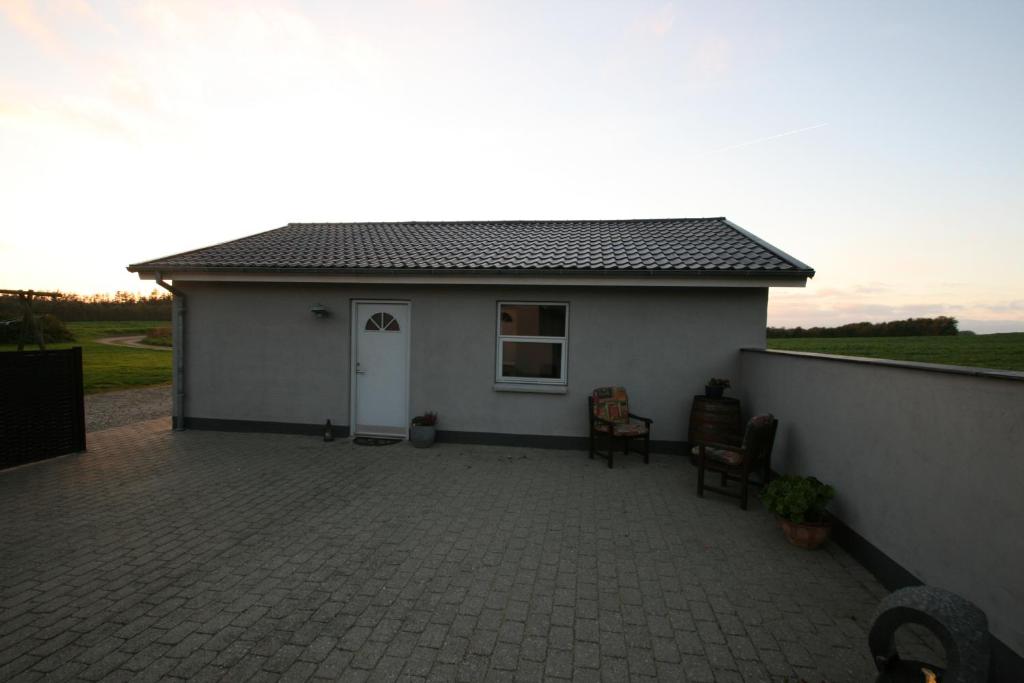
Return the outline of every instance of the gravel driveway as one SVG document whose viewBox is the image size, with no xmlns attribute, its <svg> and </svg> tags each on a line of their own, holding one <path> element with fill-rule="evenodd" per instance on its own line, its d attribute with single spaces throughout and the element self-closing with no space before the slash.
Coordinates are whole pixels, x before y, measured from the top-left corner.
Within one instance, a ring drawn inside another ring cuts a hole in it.
<svg viewBox="0 0 1024 683">
<path fill-rule="evenodd" d="M 168 385 L 95 394 L 85 396 L 86 432 L 92 432 L 163 417 L 170 418 L 172 411 L 172 387 Z"/>
</svg>

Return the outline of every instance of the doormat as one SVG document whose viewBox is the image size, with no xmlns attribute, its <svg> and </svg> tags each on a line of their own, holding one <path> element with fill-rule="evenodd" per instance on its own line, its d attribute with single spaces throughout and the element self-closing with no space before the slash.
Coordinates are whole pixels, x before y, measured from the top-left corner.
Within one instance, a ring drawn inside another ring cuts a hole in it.
<svg viewBox="0 0 1024 683">
<path fill-rule="evenodd" d="M 371 437 L 354 437 L 353 442 L 354 444 L 366 446 L 385 446 L 397 443 L 402 440 L 398 439 Z"/>
</svg>

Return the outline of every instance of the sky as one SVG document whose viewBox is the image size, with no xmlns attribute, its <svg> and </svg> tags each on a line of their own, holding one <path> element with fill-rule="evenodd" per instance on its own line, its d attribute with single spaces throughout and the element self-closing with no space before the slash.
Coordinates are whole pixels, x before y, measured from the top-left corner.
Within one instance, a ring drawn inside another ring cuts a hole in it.
<svg viewBox="0 0 1024 683">
<path fill-rule="evenodd" d="M 951 314 L 977 332 L 1024 331 L 1024 2 L 467 2 L 436 0 L 405 2 L 194 1 L 0 0 L 0 287 L 88 292 L 150 291 L 125 265 L 302 221 L 657 218 L 723 215 L 818 270 L 806 289 L 772 289 L 768 324 L 792 327 Z"/>
</svg>

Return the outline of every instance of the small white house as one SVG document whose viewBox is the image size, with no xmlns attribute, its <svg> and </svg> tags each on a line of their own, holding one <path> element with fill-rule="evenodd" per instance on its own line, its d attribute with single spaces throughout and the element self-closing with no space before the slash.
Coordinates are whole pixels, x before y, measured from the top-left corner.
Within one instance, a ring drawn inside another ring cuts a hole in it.
<svg viewBox="0 0 1024 683">
<path fill-rule="evenodd" d="M 182 428 L 318 433 L 329 418 L 341 433 L 404 436 L 413 415 L 436 410 L 441 440 L 582 447 L 588 434 L 587 397 L 596 386 L 625 386 L 635 411 L 653 418 L 652 448 L 675 449 L 686 439 L 687 410 L 709 377 L 738 377 L 739 348 L 764 346 L 769 286 L 803 287 L 814 270 L 722 217 L 697 219 L 319 224 L 294 224 L 237 240 L 132 265 L 128 270 L 168 287 L 175 295 L 175 425 Z"/>
</svg>

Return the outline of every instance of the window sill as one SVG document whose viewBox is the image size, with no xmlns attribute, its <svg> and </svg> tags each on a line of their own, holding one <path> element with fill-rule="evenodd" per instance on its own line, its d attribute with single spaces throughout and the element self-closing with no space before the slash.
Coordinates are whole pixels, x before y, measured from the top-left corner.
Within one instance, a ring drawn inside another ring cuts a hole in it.
<svg viewBox="0 0 1024 683">
<path fill-rule="evenodd" d="M 554 385 L 521 383 L 495 383 L 492 389 L 496 392 L 529 393 L 548 394 L 567 394 L 569 388 L 565 385 Z"/>
</svg>

